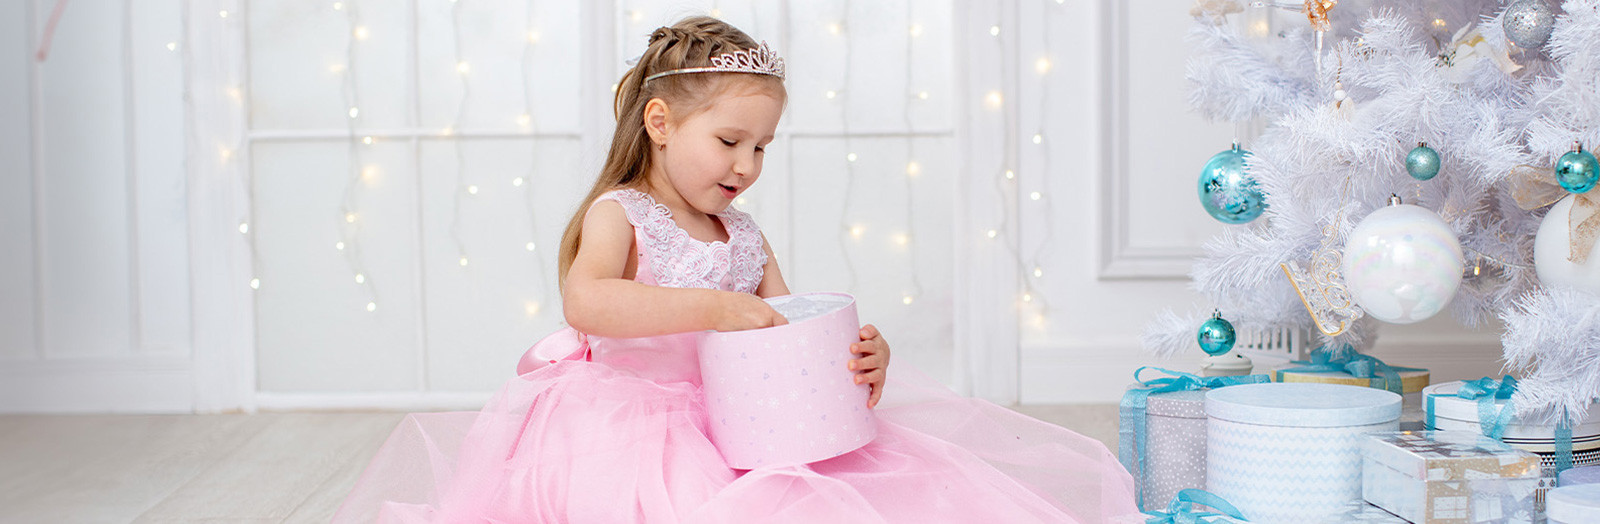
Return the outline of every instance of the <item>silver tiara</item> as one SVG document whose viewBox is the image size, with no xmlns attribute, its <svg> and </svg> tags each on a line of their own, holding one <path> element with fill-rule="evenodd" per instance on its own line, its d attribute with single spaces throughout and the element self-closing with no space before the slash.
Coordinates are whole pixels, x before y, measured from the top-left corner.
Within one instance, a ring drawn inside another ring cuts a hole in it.
<svg viewBox="0 0 1600 524">
<path fill-rule="evenodd" d="M 783 79 L 785 75 L 785 61 L 770 49 L 766 43 L 762 42 L 759 47 L 722 54 L 710 58 L 711 66 L 673 69 L 656 73 L 645 78 L 644 83 L 666 76 L 689 73 L 726 72 L 749 73 L 770 75 Z"/>
</svg>

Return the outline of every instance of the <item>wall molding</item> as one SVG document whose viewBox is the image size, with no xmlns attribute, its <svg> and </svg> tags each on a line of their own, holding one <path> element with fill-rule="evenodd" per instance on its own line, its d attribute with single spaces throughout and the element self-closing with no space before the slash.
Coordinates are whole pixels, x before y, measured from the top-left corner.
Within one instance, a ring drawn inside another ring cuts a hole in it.
<svg viewBox="0 0 1600 524">
<path fill-rule="evenodd" d="M 481 409 L 493 396 L 492 392 L 395 391 L 389 392 L 354 393 L 346 392 L 257 392 L 254 398 L 255 406 L 262 411 L 348 411 L 359 410 L 400 411 L 473 411 Z"/>
<path fill-rule="evenodd" d="M 0 413 L 191 413 L 193 408 L 193 368 L 187 355 L 170 356 L 145 356 L 122 358 L 62 358 L 28 361 L 7 361 L 0 369 Z"/>
<path fill-rule="evenodd" d="M 1104 280 L 1185 280 L 1194 261 L 1205 253 L 1197 246 L 1136 246 L 1132 244 L 1130 227 L 1132 207 L 1129 197 L 1132 193 L 1128 165 L 1129 145 L 1128 104 L 1129 6 L 1125 0 L 1101 0 L 1100 13 L 1107 18 L 1100 28 L 1100 89 L 1099 133 L 1103 140 L 1098 180 L 1101 223 L 1097 231 L 1099 237 L 1098 278 Z"/>
</svg>

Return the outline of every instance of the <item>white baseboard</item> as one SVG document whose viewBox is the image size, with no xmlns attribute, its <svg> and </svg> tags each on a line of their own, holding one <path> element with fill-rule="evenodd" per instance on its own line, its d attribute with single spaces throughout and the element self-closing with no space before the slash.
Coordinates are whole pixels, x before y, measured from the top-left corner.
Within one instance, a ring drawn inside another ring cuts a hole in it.
<svg viewBox="0 0 1600 524">
<path fill-rule="evenodd" d="M 194 407 L 194 382 L 192 364 L 188 356 L 146 356 L 119 358 L 57 358 L 42 360 L 17 360 L 0 362 L 0 413 L 191 413 Z"/>
<path fill-rule="evenodd" d="M 258 392 L 255 396 L 256 407 L 262 411 L 393 411 L 412 412 L 435 411 L 473 411 L 481 409 L 492 396 L 494 392 L 377 392 L 363 393 L 341 392 Z"/>
<path fill-rule="evenodd" d="M 1151 356 L 1134 342 L 1120 344 L 1044 344 L 1023 346 L 1020 376 L 1020 404 L 1115 404 L 1133 380 L 1133 372 L 1142 365 L 1196 373 L 1201 355 L 1160 360 Z M 1484 337 L 1462 337 L 1458 339 L 1408 340 L 1381 340 L 1371 354 L 1393 365 L 1428 368 L 1433 383 L 1498 375 L 1502 373 L 1502 347 L 1498 340 Z M 1146 378 L 1158 377 L 1147 373 Z"/>
</svg>

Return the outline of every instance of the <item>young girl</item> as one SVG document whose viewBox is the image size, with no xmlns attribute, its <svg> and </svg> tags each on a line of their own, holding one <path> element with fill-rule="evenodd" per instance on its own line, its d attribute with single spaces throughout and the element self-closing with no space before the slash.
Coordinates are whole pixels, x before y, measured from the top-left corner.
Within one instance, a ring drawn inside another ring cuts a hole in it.
<svg viewBox="0 0 1600 524">
<path fill-rule="evenodd" d="M 878 405 L 879 436 L 855 452 L 803 466 L 745 471 L 728 467 L 709 440 L 693 333 L 753 329 L 786 323 L 762 298 L 789 294 L 769 246 L 752 219 L 729 204 L 756 182 L 785 102 L 783 61 L 739 30 L 713 18 L 693 17 L 653 32 L 647 51 L 619 84 L 615 105 L 618 121 L 606 165 L 564 235 L 560 261 L 565 316 L 571 327 L 544 339 L 525 355 L 514 378 L 478 413 L 409 415 L 379 452 L 334 520 L 419 522 L 1101 522 L 1134 513 L 1132 478 L 1099 442 L 984 402 L 961 398 L 925 378 L 897 379 L 884 398 L 889 346 L 871 324 L 862 328 L 849 368 L 871 388 L 869 407 Z"/>
</svg>

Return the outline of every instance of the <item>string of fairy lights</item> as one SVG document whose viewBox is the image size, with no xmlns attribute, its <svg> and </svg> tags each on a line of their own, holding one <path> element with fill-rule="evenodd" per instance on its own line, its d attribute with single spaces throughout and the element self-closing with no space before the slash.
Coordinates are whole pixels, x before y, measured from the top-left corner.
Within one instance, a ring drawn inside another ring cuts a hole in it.
<svg viewBox="0 0 1600 524">
<path fill-rule="evenodd" d="M 363 134 L 362 94 L 357 82 L 359 48 L 373 38 L 354 3 L 335 2 L 329 7 L 343 13 L 348 32 L 343 64 L 330 65 L 330 72 L 341 75 L 341 99 L 347 112 L 349 179 L 340 208 L 338 235 L 333 247 L 344 256 L 354 283 L 362 288 L 366 311 L 376 311 L 380 303 L 378 288 L 366 268 L 361 245 L 364 219 L 360 210 L 367 189 L 381 174 L 377 166 L 368 162 L 369 150 L 379 138 Z M 914 59 L 925 29 L 917 19 L 914 3 L 906 2 L 904 86 L 908 100 L 902 115 L 905 131 L 902 136 L 907 157 L 901 178 L 904 207 L 903 225 L 886 229 L 886 244 L 906 254 L 906 284 L 900 302 L 911 306 L 924 291 L 913 250 L 918 238 L 915 190 L 925 166 L 918 158 L 917 127 L 913 117 L 914 104 L 937 99 L 925 88 L 915 88 Z M 859 245 L 877 226 L 855 217 L 862 153 L 848 113 L 854 54 L 845 15 L 826 23 L 825 31 L 842 39 L 845 56 L 841 63 L 841 86 L 822 93 L 839 110 L 845 179 L 838 237 L 851 289 L 859 285 Z M 461 0 L 440 0 L 451 2 L 451 29 L 455 66 L 460 82 L 460 96 L 452 124 L 437 133 L 439 138 L 452 138 L 456 186 L 450 231 L 459 267 L 467 268 L 472 261 L 461 233 L 462 212 L 480 192 L 496 185 L 481 186 L 476 172 L 469 169 L 459 134 L 472 102 L 471 67 L 462 48 Z M 1037 291 L 1054 231 L 1049 220 L 1041 221 L 1042 240 L 1027 250 L 1021 243 L 1022 232 L 1009 212 L 978 232 L 982 238 L 1002 243 L 1022 275 L 1017 297 L 1018 309 L 1031 313 L 1036 321 L 1045 317 L 1048 301 Z M 526 37 L 522 44 L 522 111 L 514 117 L 517 130 L 536 136 L 535 51 L 539 41 L 535 0 L 526 0 L 524 10 Z M 1002 201 L 1001 209 L 1014 209 L 1017 204 L 1036 204 L 1046 218 L 1054 215 L 1041 186 L 1022 194 L 1016 156 L 1006 154 L 995 168 L 995 197 Z M 529 148 L 533 161 L 526 172 L 509 180 L 512 187 L 523 192 L 529 237 L 521 241 L 526 252 L 536 252 L 538 224 L 535 184 L 537 153 Z M 1017 122 L 1006 110 L 1006 98 L 998 87 L 983 92 L 979 107 L 1005 114 L 1002 147 L 1009 152 L 1018 151 Z M 1038 98 L 1041 109 L 1048 109 L 1052 65 L 1048 56 L 1042 54 L 1032 63 L 1043 84 Z M 1043 120 L 1030 138 L 1041 156 L 1040 173 L 1049 173 L 1053 166 Z M 1005 55 L 1008 35 L 997 18 L 988 31 L 1001 57 Z M 525 302 L 528 316 L 537 315 L 542 306 L 537 299 Z M 625 14 L 636 24 L 645 18 L 643 11 L 634 8 Z M 1043 33 L 1047 51 L 1051 47 L 1047 20 Z M 722 10 L 715 1 L 707 14 L 720 15 Z M 240 232 L 249 233 L 249 221 L 240 221 Z M 842 13 L 851 14 L 852 3 L 845 0 Z M 534 256 L 543 274 L 546 261 Z M 258 278 L 251 281 L 252 289 L 261 286 Z M 242 102 L 238 87 L 231 94 Z M 224 161 L 232 153 L 223 147 Z M 1043 0 L 1060 5 L 1065 0 Z"/>
</svg>

